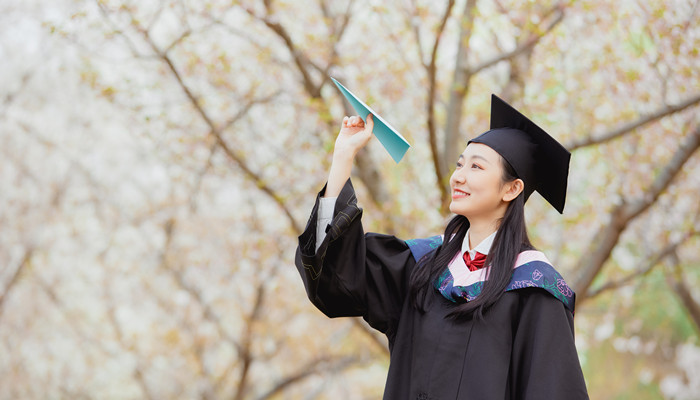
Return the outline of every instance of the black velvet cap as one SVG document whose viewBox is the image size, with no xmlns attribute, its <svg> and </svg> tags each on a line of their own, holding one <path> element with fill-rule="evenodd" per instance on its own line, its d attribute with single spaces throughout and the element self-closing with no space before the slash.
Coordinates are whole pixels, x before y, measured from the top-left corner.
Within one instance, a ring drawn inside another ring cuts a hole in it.
<svg viewBox="0 0 700 400">
<path fill-rule="evenodd" d="M 469 141 L 468 143 L 481 143 L 487 145 L 497 152 L 511 165 L 525 185 L 524 192 L 526 201 L 535 190 L 542 195 L 558 212 L 563 213 L 565 202 L 571 153 L 541 128 L 507 103 L 495 95 L 492 94 L 490 130 Z"/>
</svg>

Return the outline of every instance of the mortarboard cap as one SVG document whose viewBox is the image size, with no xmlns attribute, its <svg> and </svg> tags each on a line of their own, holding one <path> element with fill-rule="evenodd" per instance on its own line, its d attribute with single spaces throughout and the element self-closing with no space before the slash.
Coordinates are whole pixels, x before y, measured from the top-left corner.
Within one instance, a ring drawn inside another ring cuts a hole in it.
<svg viewBox="0 0 700 400">
<path fill-rule="evenodd" d="M 566 195 L 569 166 L 571 154 L 558 142 L 532 121 L 497 96 L 492 94 L 490 130 L 467 142 L 481 143 L 487 145 L 497 152 L 511 165 L 525 185 L 524 192 L 526 201 L 535 189 L 541 195 L 559 212 L 563 213 Z"/>
</svg>

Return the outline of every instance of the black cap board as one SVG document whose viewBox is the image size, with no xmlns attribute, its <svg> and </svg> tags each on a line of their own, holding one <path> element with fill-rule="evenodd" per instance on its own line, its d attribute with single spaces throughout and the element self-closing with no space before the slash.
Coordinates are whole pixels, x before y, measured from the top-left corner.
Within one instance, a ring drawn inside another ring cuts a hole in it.
<svg viewBox="0 0 700 400">
<path fill-rule="evenodd" d="M 562 145 L 529 119 L 496 95 L 492 95 L 491 102 L 491 113 L 490 130 L 469 141 L 468 143 L 481 143 L 490 147 L 501 155 L 513 168 L 525 184 L 524 193 L 526 201 L 535 190 L 542 195 L 558 212 L 563 213 L 565 202 L 570 158 L 571 154 Z"/>
</svg>

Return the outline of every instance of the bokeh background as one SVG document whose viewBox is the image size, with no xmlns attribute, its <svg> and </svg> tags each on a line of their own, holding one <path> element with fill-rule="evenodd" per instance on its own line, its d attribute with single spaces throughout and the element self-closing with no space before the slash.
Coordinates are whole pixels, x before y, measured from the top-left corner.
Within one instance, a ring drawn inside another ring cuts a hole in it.
<svg viewBox="0 0 700 400">
<path fill-rule="evenodd" d="M 396 165 L 375 139 L 359 156 L 353 176 L 366 230 L 392 233 L 405 239 L 439 234 L 448 218 L 446 178 L 467 140 L 488 129 L 490 93 L 496 93 L 522 110 L 573 152 L 567 206 L 562 217 L 537 194 L 528 201 L 527 216 L 533 243 L 547 254 L 577 292 L 576 341 L 592 399 L 700 399 L 700 6 L 697 0 L 520 1 L 338 0 L 3 0 L 0 9 L 0 399 L 380 399 L 389 359 L 385 339 L 357 319 L 327 319 L 309 303 L 293 263 L 296 241 L 327 174 L 335 136 L 343 116 L 352 113 L 328 78 L 334 75 L 390 121 L 413 145 L 402 162 Z"/>
</svg>

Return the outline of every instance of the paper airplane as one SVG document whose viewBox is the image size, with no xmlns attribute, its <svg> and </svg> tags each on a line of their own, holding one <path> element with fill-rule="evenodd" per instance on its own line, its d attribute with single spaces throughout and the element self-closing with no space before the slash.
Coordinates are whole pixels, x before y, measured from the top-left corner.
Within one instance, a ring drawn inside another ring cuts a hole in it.
<svg viewBox="0 0 700 400">
<path fill-rule="evenodd" d="M 367 105 L 335 79 L 331 77 L 331 79 L 354 109 L 357 114 L 365 121 L 370 112 L 373 116 L 374 124 L 373 133 L 388 152 L 396 163 L 400 162 L 410 145 L 402 135 L 379 115 Z"/>
</svg>

